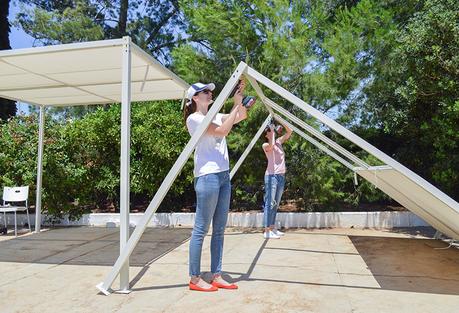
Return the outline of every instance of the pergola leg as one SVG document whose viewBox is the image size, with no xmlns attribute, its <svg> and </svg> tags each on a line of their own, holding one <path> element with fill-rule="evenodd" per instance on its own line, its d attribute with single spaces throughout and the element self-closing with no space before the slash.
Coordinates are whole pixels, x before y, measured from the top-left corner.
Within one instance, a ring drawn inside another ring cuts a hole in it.
<svg viewBox="0 0 459 313">
<path fill-rule="evenodd" d="M 36 195 L 36 202 L 35 225 L 35 233 L 39 233 L 41 228 L 41 211 L 42 189 L 42 182 L 43 160 L 43 152 L 44 130 L 45 107 L 40 105 L 39 111 L 39 126 L 38 149 L 37 172 Z"/>
<path fill-rule="evenodd" d="M 130 201 L 130 121 L 131 99 L 131 60 L 130 37 L 124 37 L 125 42 L 122 51 L 122 91 L 121 114 L 121 136 L 120 179 L 120 254 L 126 245 L 129 238 L 129 223 Z M 129 278 L 129 257 L 127 257 L 120 270 L 120 288 L 117 292 L 130 293 Z"/>
</svg>

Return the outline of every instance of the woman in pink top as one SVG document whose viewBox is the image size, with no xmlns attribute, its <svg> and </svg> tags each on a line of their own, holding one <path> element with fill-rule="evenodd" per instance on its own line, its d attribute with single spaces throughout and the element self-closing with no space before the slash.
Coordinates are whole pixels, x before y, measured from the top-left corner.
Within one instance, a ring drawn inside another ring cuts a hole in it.
<svg viewBox="0 0 459 313">
<path fill-rule="evenodd" d="M 292 131 L 287 125 L 281 124 L 285 130 L 285 133 L 276 140 L 276 127 L 271 123 L 265 130 L 265 136 L 267 140 L 262 146 L 268 161 L 268 163 L 264 178 L 265 184 L 264 207 L 264 218 L 263 222 L 264 226 L 264 239 L 278 239 L 284 234 L 275 228 L 275 221 L 277 212 L 285 185 L 285 174 L 286 170 L 285 161 L 285 155 L 282 144 L 290 138 Z M 281 127 L 277 127 L 279 130 Z"/>
</svg>

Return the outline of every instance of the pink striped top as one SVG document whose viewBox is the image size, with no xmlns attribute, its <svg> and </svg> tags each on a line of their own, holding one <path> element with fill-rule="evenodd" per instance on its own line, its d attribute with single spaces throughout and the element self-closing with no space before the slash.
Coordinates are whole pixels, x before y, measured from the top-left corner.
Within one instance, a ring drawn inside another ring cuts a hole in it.
<svg viewBox="0 0 459 313">
<path fill-rule="evenodd" d="M 264 150 L 266 156 L 268 161 L 268 164 L 266 170 L 265 175 L 282 174 L 285 174 L 286 170 L 285 159 L 285 154 L 280 141 L 276 140 L 275 144 L 272 150 L 268 152 Z"/>
</svg>

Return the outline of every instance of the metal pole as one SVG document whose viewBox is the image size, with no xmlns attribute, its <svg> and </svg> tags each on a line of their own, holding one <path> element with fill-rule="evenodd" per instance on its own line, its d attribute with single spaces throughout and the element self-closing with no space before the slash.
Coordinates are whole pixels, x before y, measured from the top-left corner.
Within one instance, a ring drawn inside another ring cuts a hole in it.
<svg viewBox="0 0 459 313">
<path fill-rule="evenodd" d="M 35 224 L 35 233 L 39 233 L 41 228 L 41 211 L 42 189 L 42 183 L 43 161 L 43 150 L 44 132 L 45 106 L 39 106 L 39 124 L 38 149 L 37 172 L 36 195 L 36 201 Z"/>
<path fill-rule="evenodd" d="M 354 171 L 354 167 L 353 165 L 342 158 L 314 139 L 306 134 L 290 123 L 283 118 L 276 114 L 275 118 L 280 120 L 280 121 L 288 126 L 294 131 L 309 142 L 324 152 L 331 157 L 338 161 L 351 170 Z"/>
<path fill-rule="evenodd" d="M 274 113 L 271 107 L 267 106 L 265 101 L 266 97 L 255 79 L 246 73 L 246 76 L 252 86 L 256 92 L 262 102 L 265 106 L 265 107 L 269 112 L 273 117 L 274 115 Z"/>
<path fill-rule="evenodd" d="M 271 116 L 269 115 L 259 129 L 237 162 L 233 168 L 230 174 L 230 179 L 232 179 L 243 162 L 254 146 L 266 127 L 269 123 L 271 119 Z"/>
<path fill-rule="evenodd" d="M 129 238 L 130 187 L 130 127 L 131 93 L 131 60 L 130 37 L 123 37 L 124 43 L 122 49 L 122 80 L 121 123 L 121 140 L 120 173 L 120 255 L 127 243 Z M 119 292 L 129 293 L 129 257 L 127 257 L 120 270 L 120 288 Z"/>
</svg>

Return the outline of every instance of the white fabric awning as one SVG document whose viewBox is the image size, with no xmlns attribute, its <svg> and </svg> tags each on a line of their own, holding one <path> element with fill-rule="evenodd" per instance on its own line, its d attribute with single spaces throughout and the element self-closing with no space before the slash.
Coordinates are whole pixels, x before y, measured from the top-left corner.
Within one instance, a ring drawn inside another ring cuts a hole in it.
<svg viewBox="0 0 459 313">
<path fill-rule="evenodd" d="M 0 51 L 0 97 L 32 104 L 51 106 L 59 106 L 101 104 L 121 102 L 122 56 L 125 40 L 121 39 L 110 40 L 21 49 Z M 130 43 L 131 49 L 131 101 L 182 99 L 185 91 L 190 86 L 133 43 Z"/>
<path fill-rule="evenodd" d="M 130 181 L 129 177 L 130 157 L 130 113 L 131 101 L 182 99 L 190 86 L 133 43 L 129 36 L 120 39 L 3 51 L 0 51 L 0 97 L 6 98 L 40 106 L 38 151 L 35 231 L 39 233 L 41 222 L 41 191 L 42 185 L 45 106 L 60 106 L 121 103 L 121 138 L 120 161 L 120 250 L 129 240 L 129 205 Z M 129 261 L 120 272 L 120 289 L 129 290 Z"/>
</svg>

